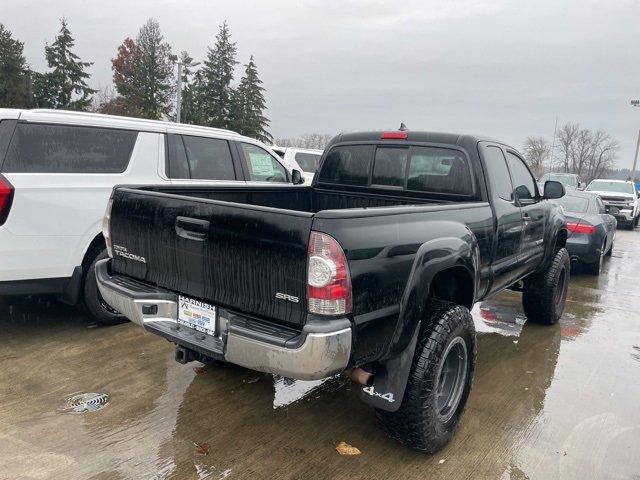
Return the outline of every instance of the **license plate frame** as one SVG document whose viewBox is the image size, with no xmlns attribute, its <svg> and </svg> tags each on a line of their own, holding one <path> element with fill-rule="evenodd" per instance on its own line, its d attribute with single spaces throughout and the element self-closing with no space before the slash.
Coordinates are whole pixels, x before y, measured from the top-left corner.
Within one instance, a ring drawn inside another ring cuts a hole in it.
<svg viewBox="0 0 640 480">
<path fill-rule="evenodd" d="M 178 314 L 177 323 L 181 325 L 211 336 L 217 336 L 217 307 L 208 303 L 185 296 L 179 295 L 178 302 Z"/>
</svg>

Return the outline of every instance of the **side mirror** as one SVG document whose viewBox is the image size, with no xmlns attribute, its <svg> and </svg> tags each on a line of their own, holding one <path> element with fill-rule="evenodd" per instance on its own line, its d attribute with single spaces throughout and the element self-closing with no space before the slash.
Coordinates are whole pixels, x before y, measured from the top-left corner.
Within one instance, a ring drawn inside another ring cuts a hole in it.
<svg viewBox="0 0 640 480">
<path fill-rule="evenodd" d="M 543 197 L 546 199 L 557 199 L 563 197 L 566 193 L 564 185 L 560 182 L 551 180 L 545 182 L 544 187 L 544 193 Z"/>
<path fill-rule="evenodd" d="M 293 169 L 291 173 L 292 177 L 292 183 L 295 185 L 299 185 L 304 183 L 304 178 L 299 170 L 295 169 Z"/>
</svg>

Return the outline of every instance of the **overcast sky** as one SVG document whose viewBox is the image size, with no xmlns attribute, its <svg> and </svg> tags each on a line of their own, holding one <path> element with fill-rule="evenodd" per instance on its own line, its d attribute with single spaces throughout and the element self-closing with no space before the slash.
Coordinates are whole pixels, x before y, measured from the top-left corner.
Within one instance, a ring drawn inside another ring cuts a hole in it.
<svg viewBox="0 0 640 480">
<path fill-rule="evenodd" d="M 59 28 L 59 18 L 66 17 L 76 40 L 76 51 L 84 60 L 93 61 L 91 85 L 98 89 L 111 84 L 110 60 L 124 37 L 133 36 L 148 17 L 155 17 L 175 52 L 186 50 L 197 60 L 201 60 L 223 20 L 227 20 L 242 63 L 254 54 L 267 94 L 271 132 L 278 138 L 311 132 L 333 132 L 397 127 L 402 120 L 411 129 L 487 134 L 520 148 L 526 135 L 553 136 L 554 122 L 573 121 L 594 129 L 603 128 L 622 143 L 618 165 L 631 166 L 640 119 L 640 109 L 629 106 L 630 99 L 640 97 L 640 0 L 548 0 L 526 1 L 478 0 L 446 1 L 359 1 L 337 0 L 310 1 L 136 0 L 0 0 L 0 20 L 25 46 L 26 59 L 34 69 L 45 69 L 43 43 L 52 41 Z"/>
</svg>

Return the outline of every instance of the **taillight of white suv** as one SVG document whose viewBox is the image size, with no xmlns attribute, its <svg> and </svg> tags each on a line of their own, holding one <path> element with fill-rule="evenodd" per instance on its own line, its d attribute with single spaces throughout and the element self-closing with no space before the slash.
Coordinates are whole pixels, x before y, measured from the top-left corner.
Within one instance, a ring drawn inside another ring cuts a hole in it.
<svg viewBox="0 0 640 480">
<path fill-rule="evenodd" d="M 10 211 L 13 198 L 14 194 L 14 188 L 7 179 L 0 175 L 0 226 L 5 223 Z"/>
<path fill-rule="evenodd" d="M 324 315 L 342 315 L 351 313 L 352 305 L 352 292 L 350 276 L 345 255 L 341 247 L 335 239 L 328 234 L 312 231 L 310 237 L 308 252 L 308 271 L 307 286 L 308 308 L 309 313 Z"/>
</svg>

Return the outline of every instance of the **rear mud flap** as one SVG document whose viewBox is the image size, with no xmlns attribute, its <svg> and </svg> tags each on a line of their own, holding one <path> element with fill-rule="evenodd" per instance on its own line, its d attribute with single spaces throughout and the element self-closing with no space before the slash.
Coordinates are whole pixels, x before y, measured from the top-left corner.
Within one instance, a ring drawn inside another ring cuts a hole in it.
<svg viewBox="0 0 640 480">
<path fill-rule="evenodd" d="M 360 393 L 361 400 L 377 409 L 394 412 L 398 410 L 402 402 L 414 355 L 420 328 L 420 323 L 418 323 L 409 344 L 405 350 L 398 355 L 382 363 L 375 365 L 373 369 L 374 379 L 374 383 L 370 386 L 363 387 Z"/>
</svg>

